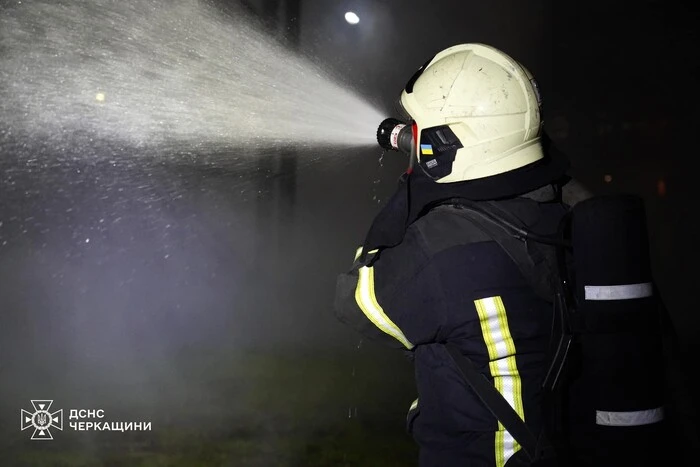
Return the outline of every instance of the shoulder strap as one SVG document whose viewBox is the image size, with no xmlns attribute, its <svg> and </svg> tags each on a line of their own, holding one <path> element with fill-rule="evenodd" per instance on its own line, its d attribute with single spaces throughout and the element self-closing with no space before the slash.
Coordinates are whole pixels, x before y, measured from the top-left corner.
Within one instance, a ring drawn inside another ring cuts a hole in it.
<svg viewBox="0 0 700 467">
<path fill-rule="evenodd" d="M 511 406 L 491 382 L 476 369 L 472 361 L 461 353 L 459 349 L 453 344 L 448 343 L 444 345 L 448 353 L 458 368 L 463 379 L 469 384 L 480 399 L 496 418 L 517 441 L 527 453 L 533 461 L 537 456 L 538 443 L 537 438 Z"/>
<path fill-rule="evenodd" d="M 570 309 L 572 300 L 570 294 L 569 275 L 566 250 L 570 245 L 566 239 L 569 214 L 560 221 L 559 231 L 555 237 L 542 236 L 529 231 L 513 216 L 492 202 L 477 204 L 471 201 L 457 198 L 445 202 L 463 210 L 466 216 L 500 246 L 516 264 L 525 278 L 540 297 L 553 303 L 552 330 L 552 338 L 549 354 L 549 365 L 543 385 L 544 390 L 554 391 L 564 369 L 573 337 Z M 544 267 L 546 274 L 535 274 L 535 268 L 540 265 Z"/>
<path fill-rule="evenodd" d="M 452 199 L 443 204 L 450 204 L 459 210 L 471 221 L 498 244 L 517 266 L 525 278 L 539 297 L 549 302 L 553 302 L 555 293 L 554 285 L 554 278 L 556 274 L 556 255 L 552 245 L 557 243 L 557 238 L 539 236 L 529 231 L 514 217 L 493 203 L 484 203 L 476 204 L 467 200 L 457 199 Z M 535 274 L 535 268 L 544 267 L 546 274 Z"/>
<path fill-rule="evenodd" d="M 458 198 L 441 204 L 450 204 L 463 211 L 468 218 L 498 244 L 514 262 L 539 296 L 554 303 L 552 338 L 554 339 L 550 353 L 548 371 L 542 385 L 551 402 L 555 403 L 557 382 L 567 359 L 571 338 L 568 323 L 566 301 L 562 290 L 555 286 L 549 277 L 541 278 L 542 274 L 535 274 L 536 267 L 541 264 L 545 264 L 548 275 L 565 273 L 557 263 L 558 255 L 568 244 L 559 238 L 543 237 L 530 232 L 517 220 L 492 203 L 478 205 Z M 525 423 L 489 380 L 476 369 L 472 361 L 461 353 L 457 347 L 448 343 L 445 347 L 464 380 L 468 383 L 483 403 L 524 449 L 532 462 L 547 458 L 552 459 L 553 446 L 544 433 L 542 438 L 537 438 Z M 558 246 L 544 254 L 544 247 Z M 528 248 L 528 240 L 532 240 L 535 244 L 534 248 Z M 544 255 L 552 253 L 547 259 Z"/>
</svg>

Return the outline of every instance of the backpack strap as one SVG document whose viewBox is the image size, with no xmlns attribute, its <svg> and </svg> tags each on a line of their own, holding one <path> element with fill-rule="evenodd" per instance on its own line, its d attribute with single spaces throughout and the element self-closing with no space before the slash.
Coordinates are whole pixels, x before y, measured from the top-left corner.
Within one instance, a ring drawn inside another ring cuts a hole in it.
<svg viewBox="0 0 700 467">
<path fill-rule="evenodd" d="M 488 379 L 476 369 L 472 361 L 461 353 L 458 347 L 453 344 L 448 343 L 443 345 L 459 370 L 462 377 L 470 386 L 484 404 L 496 418 L 516 440 L 527 453 L 531 460 L 536 459 L 538 454 L 538 440 L 525 423 L 497 389 Z"/>
<path fill-rule="evenodd" d="M 564 219 L 558 235 L 553 237 L 541 236 L 527 230 L 520 221 L 493 203 L 476 203 L 461 199 L 453 199 L 441 202 L 462 210 L 463 214 L 498 244 L 517 266 L 538 296 L 553 304 L 552 334 L 548 367 L 542 386 L 547 403 L 558 405 L 561 395 L 557 383 L 565 366 L 572 338 L 569 321 L 566 292 L 562 282 L 562 274 L 567 274 L 561 265 L 568 244 L 564 239 L 563 233 Z M 494 386 L 454 344 L 446 343 L 445 347 L 463 378 L 489 410 L 523 448 L 531 462 L 553 462 L 556 449 L 549 438 L 547 429 L 537 437 Z M 552 408 L 544 415 L 549 419 L 546 423 L 558 429 L 558 408 Z M 542 266 L 546 271 L 543 278 L 534 272 Z"/>
<path fill-rule="evenodd" d="M 455 208 L 501 247 L 516 265 L 525 279 L 539 297 L 550 303 L 555 302 L 555 293 L 557 289 L 557 270 L 555 246 L 565 246 L 564 242 L 557 237 L 541 236 L 529 231 L 519 220 L 493 202 L 487 202 L 475 203 L 471 201 L 458 198 L 454 198 L 440 203 L 442 205 L 448 204 Z M 544 269 L 545 274 L 535 274 L 536 269 Z"/>
<path fill-rule="evenodd" d="M 493 202 L 476 203 L 459 197 L 440 202 L 441 205 L 448 204 L 462 211 L 464 215 L 500 246 L 518 267 L 524 277 L 539 297 L 553 304 L 553 309 L 549 365 L 542 388 L 553 393 L 564 370 L 573 337 L 571 314 L 572 297 L 569 282 L 569 267 L 567 257 L 567 250 L 570 246 L 567 240 L 569 220 L 569 213 L 561 219 L 558 233 L 553 236 L 538 235 L 530 231 L 516 218 Z M 539 268 L 544 268 L 545 274 L 534 273 Z"/>
</svg>

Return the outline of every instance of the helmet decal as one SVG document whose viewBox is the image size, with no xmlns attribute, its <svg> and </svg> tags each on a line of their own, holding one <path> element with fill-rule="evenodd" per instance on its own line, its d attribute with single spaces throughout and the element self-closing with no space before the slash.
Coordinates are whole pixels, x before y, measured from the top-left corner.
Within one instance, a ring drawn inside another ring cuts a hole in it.
<svg viewBox="0 0 700 467">
<path fill-rule="evenodd" d="M 452 173 L 452 166 L 458 150 L 464 146 L 448 125 L 442 125 L 421 130 L 419 150 L 420 158 L 420 165 L 431 178 L 440 178 Z"/>
</svg>

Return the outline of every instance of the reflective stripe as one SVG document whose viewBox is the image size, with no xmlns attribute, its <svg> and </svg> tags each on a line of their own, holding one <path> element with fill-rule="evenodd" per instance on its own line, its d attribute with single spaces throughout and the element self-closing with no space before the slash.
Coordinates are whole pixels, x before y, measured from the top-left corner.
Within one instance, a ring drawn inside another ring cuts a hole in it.
<svg viewBox="0 0 700 467">
<path fill-rule="evenodd" d="M 361 246 L 357 248 L 356 253 L 354 258 L 355 262 L 360 256 L 363 250 L 363 247 Z"/>
<path fill-rule="evenodd" d="M 489 353 L 489 370 L 494 379 L 494 385 L 524 421 L 524 411 L 522 399 L 522 385 L 516 364 L 514 342 L 509 330 L 505 308 L 500 296 L 479 299 L 474 302 L 479 316 L 482 333 Z M 496 467 L 503 467 L 510 457 L 521 448 L 519 444 L 499 421 L 495 442 L 495 449 Z"/>
<path fill-rule="evenodd" d="M 356 251 L 355 257 L 354 259 L 355 261 L 358 260 L 362 253 L 363 249 L 363 248 L 361 245 Z M 376 253 L 380 250 L 377 249 L 375 249 L 368 252 L 368 255 L 371 255 Z"/>
<path fill-rule="evenodd" d="M 411 405 L 406 415 L 406 416 L 407 427 L 410 433 L 412 430 L 413 422 L 418 414 L 418 399 L 416 399 Z"/>
<path fill-rule="evenodd" d="M 382 331 L 400 341 L 409 350 L 415 347 L 408 340 L 401 331 L 384 312 L 382 308 L 378 303 L 375 295 L 374 286 L 374 268 L 364 266 L 359 269 L 359 277 L 355 295 L 356 302 L 367 318 Z"/>
<path fill-rule="evenodd" d="M 584 286 L 585 300 L 622 300 L 635 299 L 649 297 L 653 295 L 653 287 L 651 282 L 644 283 L 620 285 L 604 286 Z"/>
<path fill-rule="evenodd" d="M 608 426 L 636 426 L 652 424 L 664 420 L 664 410 L 662 406 L 658 408 L 640 411 L 622 412 L 596 411 L 596 424 Z"/>
</svg>

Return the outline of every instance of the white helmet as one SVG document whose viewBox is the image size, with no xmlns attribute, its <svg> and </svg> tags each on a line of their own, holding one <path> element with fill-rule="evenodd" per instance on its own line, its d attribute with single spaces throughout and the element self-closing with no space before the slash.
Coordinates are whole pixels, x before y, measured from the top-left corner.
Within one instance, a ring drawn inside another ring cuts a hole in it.
<svg viewBox="0 0 700 467">
<path fill-rule="evenodd" d="M 442 51 L 421 67 L 408 83 L 401 95 L 400 102 L 404 109 L 414 121 L 413 135 L 417 161 L 421 167 L 431 178 L 440 183 L 446 183 L 477 179 L 512 171 L 542 159 L 543 151 L 540 136 L 542 128 L 540 94 L 535 80 L 527 69 L 502 51 L 484 44 L 470 43 L 453 46 Z"/>
</svg>

